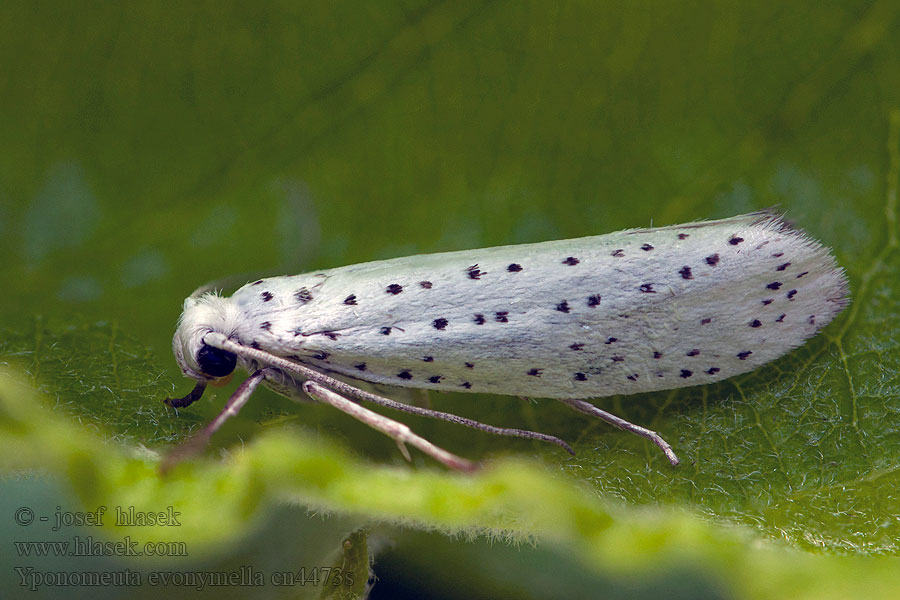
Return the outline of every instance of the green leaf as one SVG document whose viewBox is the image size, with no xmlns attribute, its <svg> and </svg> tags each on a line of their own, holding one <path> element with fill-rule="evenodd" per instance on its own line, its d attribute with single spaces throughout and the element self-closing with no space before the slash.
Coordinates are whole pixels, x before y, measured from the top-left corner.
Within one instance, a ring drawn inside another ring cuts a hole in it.
<svg viewBox="0 0 900 600">
<path fill-rule="evenodd" d="M 358 584 L 388 537 L 397 563 L 440 574 L 445 559 L 459 561 L 478 589 L 511 595 L 576 589 L 537 585 L 542 573 L 579 564 L 588 583 L 629 581 L 655 573 L 688 573 L 690 580 L 745 597 L 890 597 L 898 582 L 892 562 L 899 551 L 896 457 L 900 451 L 898 274 L 897 180 L 900 167 L 900 78 L 894 64 L 899 41 L 895 2 L 846 2 L 828 5 L 767 3 L 740 6 L 598 3 L 359 3 L 185 6 L 6 3 L 0 10 L 0 56 L 7 57 L 0 92 L 5 144 L 0 145 L 0 327 L 0 362 L 8 364 L 0 383 L 0 455 L 9 510 L 28 505 L 31 487 L 15 479 L 26 469 L 41 474 L 46 498 L 77 498 L 70 510 L 123 507 L 156 512 L 173 505 L 183 516 L 180 527 L 104 527 L 105 536 L 187 543 L 212 564 L 240 565 L 237 540 L 287 534 L 269 515 L 292 515 L 286 553 L 311 543 L 304 559 L 323 567 L 347 560 Z M 388 439 L 322 405 L 299 406 L 263 390 L 214 438 L 211 451 L 161 478 L 158 458 L 215 415 L 236 382 L 183 411 L 168 410 L 160 400 L 189 390 L 170 355 L 169 342 L 182 300 L 196 286 L 220 277 L 291 273 L 399 255 L 568 237 L 732 215 L 772 205 L 831 248 L 851 279 L 852 306 L 819 336 L 780 361 L 721 384 L 653 394 L 597 399 L 597 406 L 661 432 L 684 462 L 672 469 L 654 446 L 550 402 L 458 394 L 432 395 L 433 407 L 500 425 L 541 430 L 572 441 L 577 457 L 527 441 L 499 439 L 439 422 L 397 417 L 433 442 L 487 465 L 472 477 L 447 472 L 418 454 L 408 466 Z M 479 542 L 451 542 L 456 537 L 540 546 L 522 553 L 543 566 L 509 575 L 502 556 L 493 571 Z M 44 530 L 4 524 L 17 539 Z M 331 516 L 306 518 L 293 505 Z M 281 563 L 266 553 L 267 577 Z M 321 587 L 283 591 L 325 595 Z M 362 587 L 333 590 L 359 596 Z"/>
</svg>

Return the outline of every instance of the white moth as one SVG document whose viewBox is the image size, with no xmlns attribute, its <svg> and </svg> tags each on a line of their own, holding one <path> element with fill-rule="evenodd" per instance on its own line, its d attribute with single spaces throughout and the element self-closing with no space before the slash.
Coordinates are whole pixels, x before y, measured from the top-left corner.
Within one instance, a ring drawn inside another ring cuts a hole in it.
<svg viewBox="0 0 900 600">
<path fill-rule="evenodd" d="M 498 434 L 543 439 L 572 450 L 559 438 L 528 431 L 495 427 L 453 415 L 402 404 L 356 388 L 345 380 L 448 391 L 556 398 L 574 408 L 650 439 L 677 465 L 677 456 L 659 435 L 594 407 L 583 399 L 677 388 L 714 382 L 752 370 L 796 348 L 830 322 L 848 303 L 847 279 L 827 249 L 768 210 L 721 220 L 649 229 L 636 229 L 592 237 L 400 258 L 251 282 L 227 298 L 208 292 L 187 298 L 173 342 L 175 356 L 184 373 L 200 382 L 187 397 L 165 401 L 172 407 L 186 406 L 200 397 L 207 382 L 229 375 L 237 364 L 252 374 L 229 400 L 224 411 L 187 448 L 193 452 L 246 401 L 261 381 L 285 395 L 309 397 L 333 405 L 394 438 L 408 459 L 404 443 L 412 444 L 450 467 L 467 470 L 476 465 L 427 442 L 399 423 L 361 406 L 359 400 L 451 421 Z"/>
</svg>

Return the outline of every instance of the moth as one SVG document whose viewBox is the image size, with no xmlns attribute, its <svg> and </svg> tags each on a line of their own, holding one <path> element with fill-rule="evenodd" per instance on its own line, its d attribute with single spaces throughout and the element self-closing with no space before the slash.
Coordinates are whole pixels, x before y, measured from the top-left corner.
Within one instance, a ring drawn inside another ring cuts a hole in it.
<svg viewBox="0 0 900 600">
<path fill-rule="evenodd" d="M 660 434 L 595 407 L 587 399 L 713 383 L 754 369 L 802 345 L 848 305 L 848 282 L 829 250 L 769 210 L 724 219 L 556 241 L 406 257 L 253 281 L 226 298 L 212 291 L 187 297 L 173 341 L 174 355 L 184 374 L 198 382 L 184 398 L 165 400 L 170 407 L 185 407 L 200 398 L 206 385 L 229 375 L 238 367 L 250 373 L 215 420 L 169 460 L 170 464 L 201 447 L 226 419 L 237 413 L 260 383 L 291 397 L 302 396 L 329 404 L 393 438 L 408 460 L 407 443 L 451 468 L 469 472 L 479 465 L 418 437 L 409 427 L 366 407 L 362 403 L 448 421 L 490 433 L 547 441 L 573 452 L 566 442 L 548 434 L 487 424 L 455 415 L 398 402 L 359 388 L 356 381 L 433 390 L 557 399 L 572 408 L 652 441 L 675 466 L 678 456 Z"/>
</svg>

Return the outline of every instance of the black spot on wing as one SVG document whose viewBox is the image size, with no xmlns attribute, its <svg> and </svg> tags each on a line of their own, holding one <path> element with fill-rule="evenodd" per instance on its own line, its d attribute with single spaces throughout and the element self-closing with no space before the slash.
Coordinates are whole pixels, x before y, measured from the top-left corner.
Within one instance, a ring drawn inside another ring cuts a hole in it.
<svg viewBox="0 0 900 600">
<path fill-rule="evenodd" d="M 476 279 L 474 280 L 480 279 L 480 277 L 487 274 L 479 269 L 478 264 L 476 264 L 471 266 L 466 269 L 467 274 L 470 279 Z"/>
</svg>

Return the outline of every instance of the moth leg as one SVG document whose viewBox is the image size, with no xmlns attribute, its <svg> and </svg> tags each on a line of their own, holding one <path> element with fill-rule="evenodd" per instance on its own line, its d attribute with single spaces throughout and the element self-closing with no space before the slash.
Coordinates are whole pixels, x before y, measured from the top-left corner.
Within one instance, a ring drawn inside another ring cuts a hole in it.
<svg viewBox="0 0 900 600">
<path fill-rule="evenodd" d="M 203 450 L 208 443 L 213 433 L 220 428 L 227 419 L 238 414 L 258 386 L 274 369 L 268 367 L 256 371 L 251 375 L 239 386 L 226 403 L 224 409 L 218 414 L 216 418 L 203 429 L 167 454 L 160 467 L 160 472 L 164 474 L 181 461 Z"/>
<path fill-rule="evenodd" d="M 228 351 L 261 364 L 268 364 L 298 375 L 332 389 L 346 396 L 362 401 L 370 402 L 388 408 L 421 416 L 443 420 L 465 426 L 491 434 L 531 439 L 553 443 L 560 446 L 574 456 L 574 451 L 566 442 L 552 435 L 514 428 L 504 428 L 486 424 L 453 414 L 400 403 L 360 389 L 310 368 L 264 351 L 238 344 L 218 333 L 209 333 L 204 338 L 204 342 L 217 348 Z"/>
<path fill-rule="evenodd" d="M 489 434 L 530 439 L 552 443 L 560 446 L 572 455 L 576 454 L 569 444 L 559 438 L 548 434 L 515 428 L 506 428 L 486 424 L 450 413 L 443 412 L 427 408 L 405 404 L 344 384 L 345 388 L 339 390 L 351 397 L 363 401 L 367 401 L 384 407 L 419 416 L 437 419 L 469 427 Z"/>
<path fill-rule="evenodd" d="M 621 429 L 634 433 L 651 441 L 663 451 L 670 462 L 673 466 L 679 464 L 679 460 L 669 444 L 656 432 L 634 424 L 626 420 L 600 409 L 588 402 L 575 399 L 560 399 L 560 401 L 566 404 L 575 410 L 591 416 L 599 418 Z"/>
<path fill-rule="evenodd" d="M 182 398 L 166 398 L 163 403 L 173 408 L 183 408 L 188 406 L 201 398 L 204 391 L 207 385 L 206 381 L 198 381 L 192 391 Z"/>
<path fill-rule="evenodd" d="M 306 381 L 300 386 L 304 393 L 317 400 L 330 405 L 394 439 L 407 460 L 412 460 L 404 444 L 410 444 L 448 467 L 462 471 L 473 471 L 479 468 L 477 464 L 455 455 L 435 445 L 412 432 L 406 425 L 374 412 L 364 407 L 313 381 Z"/>
</svg>

